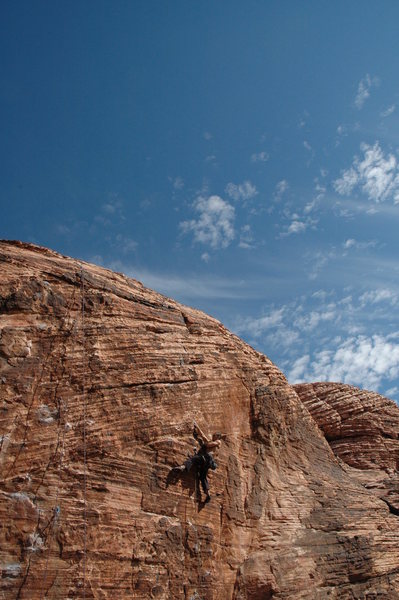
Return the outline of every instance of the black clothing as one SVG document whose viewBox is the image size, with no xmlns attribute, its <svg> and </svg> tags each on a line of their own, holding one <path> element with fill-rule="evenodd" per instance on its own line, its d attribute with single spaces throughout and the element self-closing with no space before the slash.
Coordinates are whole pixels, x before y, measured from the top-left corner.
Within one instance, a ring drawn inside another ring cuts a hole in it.
<svg viewBox="0 0 399 600">
<path fill-rule="evenodd" d="M 209 483 L 207 477 L 209 469 L 215 470 L 217 467 L 212 455 L 207 451 L 205 445 L 201 443 L 201 447 L 195 455 L 187 459 L 184 464 L 186 470 L 190 471 L 193 466 L 195 466 L 197 473 L 198 478 L 201 484 L 203 490 L 206 495 L 209 496 Z"/>
</svg>

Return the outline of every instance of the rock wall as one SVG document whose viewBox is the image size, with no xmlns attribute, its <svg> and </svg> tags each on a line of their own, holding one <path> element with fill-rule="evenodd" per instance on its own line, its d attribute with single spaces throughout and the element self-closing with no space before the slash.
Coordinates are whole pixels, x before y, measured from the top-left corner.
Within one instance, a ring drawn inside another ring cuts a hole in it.
<svg viewBox="0 0 399 600">
<path fill-rule="evenodd" d="M 349 467 L 334 455 L 321 429 L 277 367 L 224 328 L 218 321 L 147 289 L 123 275 L 65 257 L 46 249 L 15 242 L 0 242 L 0 322 L 0 465 L 2 477 L 0 488 L 0 598 L 8 599 L 50 598 L 232 600 L 355 598 L 399 598 L 399 521 L 388 505 L 349 472 Z M 221 432 L 225 437 L 217 457 L 218 469 L 210 475 L 212 501 L 206 505 L 200 500 L 194 475 L 175 476 L 170 469 L 183 461 L 196 445 L 191 433 L 194 419 L 209 433 Z"/>
<path fill-rule="evenodd" d="M 293 387 L 325 435 L 335 455 L 345 463 L 343 467 L 349 474 L 386 503 L 392 513 L 399 517 L 399 413 L 398 406 L 392 401 L 376 393 L 363 390 L 349 385 L 334 383 L 315 383 L 311 384 L 298 384 Z"/>
</svg>

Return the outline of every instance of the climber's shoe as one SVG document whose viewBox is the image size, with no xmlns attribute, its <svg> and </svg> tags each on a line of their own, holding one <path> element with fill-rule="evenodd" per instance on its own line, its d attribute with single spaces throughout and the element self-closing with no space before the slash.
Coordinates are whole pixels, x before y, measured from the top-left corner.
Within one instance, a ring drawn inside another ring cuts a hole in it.
<svg viewBox="0 0 399 600">
<path fill-rule="evenodd" d="M 185 465 L 181 465 L 173 467 L 172 471 L 179 472 L 184 472 L 185 470 Z"/>
</svg>

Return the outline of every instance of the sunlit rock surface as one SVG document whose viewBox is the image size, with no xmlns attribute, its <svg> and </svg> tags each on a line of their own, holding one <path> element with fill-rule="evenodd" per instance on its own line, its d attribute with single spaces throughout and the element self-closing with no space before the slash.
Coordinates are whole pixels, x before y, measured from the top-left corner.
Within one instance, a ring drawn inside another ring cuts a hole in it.
<svg viewBox="0 0 399 600">
<path fill-rule="evenodd" d="M 305 405 L 275 365 L 226 330 L 218 321 L 156 293 L 129 278 L 28 244 L 1 242 L 0 247 L 0 427 L 1 467 L 0 506 L 0 599 L 73 598 L 117 599 L 260 600 L 271 598 L 399 598 L 399 522 L 391 507 L 351 471 L 365 469 L 337 458 Z M 191 432 L 194 419 L 208 432 L 226 434 L 217 458 L 218 469 L 210 475 L 212 501 L 205 505 L 200 502 L 193 475 L 171 476 L 171 467 L 182 462 L 195 445 Z M 332 421 L 327 430 L 338 426 Z"/>
<path fill-rule="evenodd" d="M 364 390 L 348 385 L 336 383 L 315 383 L 311 384 L 299 384 L 294 387 L 301 399 L 324 433 L 335 455 L 346 463 L 345 470 L 381 499 L 385 501 L 393 514 L 399 515 L 399 408 L 394 402 L 376 393 Z"/>
</svg>

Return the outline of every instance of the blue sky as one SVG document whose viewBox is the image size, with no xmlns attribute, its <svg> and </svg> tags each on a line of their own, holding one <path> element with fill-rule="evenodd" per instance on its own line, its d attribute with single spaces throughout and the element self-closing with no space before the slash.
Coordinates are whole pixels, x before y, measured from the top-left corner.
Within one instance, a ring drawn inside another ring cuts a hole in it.
<svg viewBox="0 0 399 600">
<path fill-rule="evenodd" d="M 397 32 L 399 5 L 395 0 L 379 2 L 307 1 L 186 2 L 99 0 L 95 2 L 2 2 L 0 8 L 1 200 L 1 237 L 34 242 L 126 273 L 161 292 L 208 312 L 272 359 L 292 381 L 343 380 L 399 399 L 399 285 L 398 281 L 399 163 L 399 44 Z"/>
</svg>

